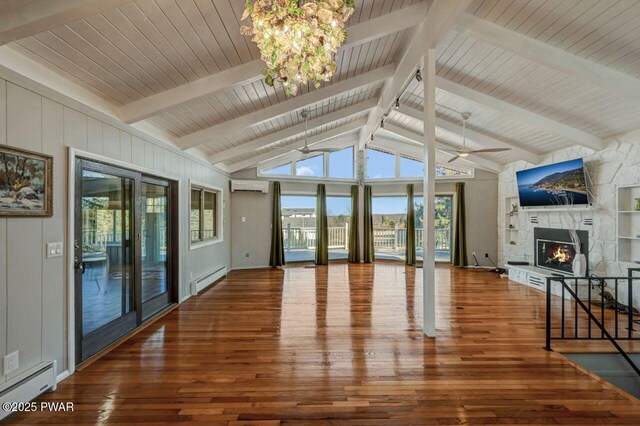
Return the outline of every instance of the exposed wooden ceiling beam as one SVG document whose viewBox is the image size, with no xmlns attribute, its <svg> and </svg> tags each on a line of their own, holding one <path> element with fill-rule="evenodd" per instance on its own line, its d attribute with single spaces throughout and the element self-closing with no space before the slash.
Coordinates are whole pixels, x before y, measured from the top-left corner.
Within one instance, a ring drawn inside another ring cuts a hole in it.
<svg viewBox="0 0 640 426">
<path fill-rule="evenodd" d="M 292 126 L 231 148 L 212 154 L 209 159 L 212 164 L 224 162 L 232 158 L 270 145 L 291 137 L 305 133 L 305 122 L 302 123 Z M 369 110 L 376 105 L 378 99 L 370 99 L 335 111 L 328 114 L 322 115 L 308 121 L 308 127 L 309 131 L 314 129 L 354 115 L 360 114 Z"/>
<path fill-rule="evenodd" d="M 419 144 L 423 144 L 424 140 L 423 135 L 414 132 L 397 126 L 392 124 L 386 124 L 383 130 Z M 480 168 L 491 171 L 495 173 L 499 173 L 503 170 L 503 166 L 499 164 L 476 155 L 471 154 L 464 159 L 475 163 Z M 440 141 L 436 144 L 436 148 L 440 150 L 447 150 L 456 149 L 457 147 L 446 144 Z"/>
<path fill-rule="evenodd" d="M 262 154 L 254 156 L 249 159 L 226 165 L 226 169 L 230 172 L 233 172 L 255 166 L 257 164 L 285 154 L 282 149 L 294 151 L 293 150 L 304 147 L 304 141 L 300 140 L 282 147 L 278 147 L 278 149 L 274 149 Z M 346 133 L 355 131 L 365 123 L 366 119 L 361 119 L 318 134 L 308 138 L 308 145 L 311 146 L 320 142 L 342 135 Z"/>
<path fill-rule="evenodd" d="M 399 64 L 393 79 L 385 85 L 377 108 L 371 113 L 367 122 L 360 135 L 359 147 L 362 148 L 370 138 L 383 116 L 389 109 L 407 83 L 412 78 L 422 62 L 425 43 L 435 48 L 453 27 L 458 18 L 462 15 L 472 0 L 460 0 L 456 1 L 446 0 L 434 0 L 426 14 L 424 23 L 416 29 L 413 39 L 409 43 Z"/>
<path fill-rule="evenodd" d="M 582 146 L 595 150 L 599 150 L 603 149 L 603 143 L 602 139 L 583 131 L 574 128 L 506 102 L 483 93 L 440 77 L 436 77 L 436 84 L 438 88 L 454 95 L 491 109 L 512 118 L 554 135 L 574 142 Z"/>
<path fill-rule="evenodd" d="M 197 146 L 218 138 L 222 135 L 228 135 L 279 117 L 334 97 L 342 93 L 377 83 L 392 76 L 395 70 L 395 64 L 391 64 L 356 76 L 295 97 L 263 109 L 261 109 L 179 138 L 179 145 L 182 149 L 186 149 Z"/>
<path fill-rule="evenodd" d="M 262 78 L 261 72 L 265 65 L 262 60 L 255 60 L 147 97 L 130 103 L 122 107 L 123 120 L 127 123 L 133 123 L 161 113 L 189 102 L 209 95 L 254 81 Z M 425 3 L 419 3 L 385 15 L 348 27 L 348 40 L 341 49 L 350 48 L 419 24 L 424 16 L 426 8 Z"/>
<path fill-rule="evenodd" d="M 472 37 L 509 51 L 515 54 L 564 73 L 575 78 L 584 80 L 604 89 L 616 92 L 624 97 L 640 101 L 640 80 L 631 76 L 585 59 L 535 39 L 467 13 L 460 18 L 455 28 L 456 31 L 467 34 Z"/>
<path fill-rule="evenodd" d="M 472 130 L 467 127 L 466 132 L 466 136 L 473 142 L 481 146 L 488 148 L 509 148 L 520 159 L 528 162 L 532 164 L 539 164 L 541 160 L 540 156 L 533 152 L 510 143 L 476 131 Z M 454 134 L 459 137 L 462 137 L 461 130 L 461 124 L 453 123 L 447 120 L 440 118 L 436 118 L 436 127 L 441 130 Z M 402 104 L 399 109 L 393 110 L 396 112 L 423 122 L 424 115 L 422 111 Z"/>
<path fill-rule="evenodd" d="M 62 1 L 42 0 L 1 0 L 0 5 L 0 46 L 10 42 L 32 36 L 69 23 L 100 12 L 118 7 L 124 4 L 132 2 L 134 0 L 66 0 Z"/>
</svg>

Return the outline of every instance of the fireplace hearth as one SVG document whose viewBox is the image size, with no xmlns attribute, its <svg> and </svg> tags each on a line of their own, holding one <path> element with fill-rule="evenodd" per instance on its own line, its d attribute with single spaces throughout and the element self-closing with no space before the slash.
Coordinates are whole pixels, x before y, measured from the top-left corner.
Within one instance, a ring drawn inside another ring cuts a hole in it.
<svg viewBox="0 0 640 426">
<path fill-rule="evenodd" d="M 564 274 L 572 274 L 573 262 L 577 253 L 568 230 L 563 229 L 545 228 L 534 228 L 534 242 L 535 266 Z M 576 231 L 580 240 L 580 249 L 587 259 L 587 270 L 588 268 L 588 233 L 585 231 Z"/>
</svg>

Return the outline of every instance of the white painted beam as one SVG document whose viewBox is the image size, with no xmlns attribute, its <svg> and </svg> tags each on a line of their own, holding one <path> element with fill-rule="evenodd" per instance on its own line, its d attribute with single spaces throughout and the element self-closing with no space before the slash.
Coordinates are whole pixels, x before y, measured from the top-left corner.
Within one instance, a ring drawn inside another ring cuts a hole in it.
<svg viewBox="0 0 640 426">
<path fill-rule="evenodd" d="M 455 30 L 511 52 L 515 54 L 546 66 L 575 78 L 587 81 L 597 86 L 617 93 L 627 98 L 640 101 L 640 80 L 631 76 L 572 54 L 566 51 L 498 25 L 470 14 L 464 14 L 456 25 Z"/>
<path fill-rule="evenodd" d="M 599 150 L 603 149 L 603 143 L 602 139 L 583 131 L 574 128 L 506 102 L 483 93 L 440 77 L 436 77 L 436 84 L 438 88 L 456 96 L 460 97 L 498 112 L 504 115 L 525 123 L 554 135 L 574 142 L 582 146 L 595 150 Z"/>
<path fill-rule="evenodd" d="M 476 131 L 472 130 L 467 127 L 466 131 L 466 135 L 469 140 L 481 146 L 488 148 L 509 148 L 520 159 L 528 162 L 532 164 L 539 164 L 541 160 L 540 156 L 533 152 L 517 146 L 513 144 Z M 455 135 L 462 138 L 461 124 L 453 123 L 444 119 L 436 117 L 436 128 Z M 421 121 L 423 120 L 423 112 L 417 109 L 402 104 L 399 109 L 393 111 Z"/>
<path fill-rule="evenodd" d="M 289 127 L 254 140 L 213 154 L 209 158 L 211 163 L 215 164 L 226 161 L 232 158 L 270 145 L 291 137 L 305 133 L 305 125 L 303 121 L 302 123 Z M 328 114 L 322 115 L 308 121 L 308 127 L 309 131 L 345 118 L 365 112 L 374 107 L 377 103 L 377 99 L 371 99 L 340 109 Z"/>
<path fill-rule="evenodd" d="M 206 143 L 223 135 L 228 135 L 279 117 L 297 110 L 305 108 L 336 96 L 344 92 L 356 89 L 382 81 L 392 76 L 395 70 L 395 64 L 388 65 L 324 87 L 273 105 L 216 125 L 179 138 L 179 144 L 182 149 L 186 149 Z"/>
<path fill-rule="evenodd" d="M 124 122 L 131 123 L 151 117 L 194 100 L 228 89 L 262 79 L 261 70 L 266 67 L 263 61 L 259 59 L 217 73 L 141 99 L 130 103 L 122 107 Z M 350 48 L 417 25 L 422 21 L 426 8 L 425 3 L 419 3 L 370 20 L 348 27 L 348 40 L 340 49 Z"/>
<path fill-rule="evenodd" d="M 132 2 L 134 0 L 59 0 L 55 1 L 49 0 L 1 0 L 0 5 L 0 45 L 31 36 L 47 31 L 53 28 L 63 26 L 69 23 L 100 12 L 118 7 L 124 4 Z"/>
<path fill-rule="evenodd" d="M 412 39 L 409 43 L 397 68 L 394 78 L 386 84 L 383 90 L 378 107 L 375 111 L 371 113 L 367 124 L 361 132 L 359 146 L 362 149 L 380 122 L 383 116 L 391 107 L 397 97 L 401 95 L 401 91 L 414 75 L 416 70 L 420 67 L 424 52 L 424 46 L 435 48 L 452 28 L 457 20 L 464 12 L 472 0 L 434 0 L 428 11 L 423 24 L 416 28 Z"/>
<path fill-rule="evenodd" d="M 277 149 L 274 149 L 267 152 L 248 159 L 227 165 L 227 170 L 233 172 L 255 166 L 257 164 L 285 154 L 282 149 L 290 149 L 291 151 L 304 147 L 304 140 L 300 140 Z M 308 145 L 310 146 L 358 129 L 365 123 L 365 119 L 361 119 L 335 128 L 308 138 Z"/>
<path fill-rule="evenodd" d="M 419 144 L 424 145 L 424 136 L 409 130 L 397 126 L 392 124 L 386 124 L 383 130 Z M 476 164 L 479 168 L 490 171 L 495 173 L 499 173 L 503 170 L 503 166 L 499 164 L 476 155 L 470 155 L 466 157 L 466 159 Z M 440 150 L 448 150 L 457 149 L 457 147 L 438 141 L 436 144 L 436 148 Z"/>
</svg>

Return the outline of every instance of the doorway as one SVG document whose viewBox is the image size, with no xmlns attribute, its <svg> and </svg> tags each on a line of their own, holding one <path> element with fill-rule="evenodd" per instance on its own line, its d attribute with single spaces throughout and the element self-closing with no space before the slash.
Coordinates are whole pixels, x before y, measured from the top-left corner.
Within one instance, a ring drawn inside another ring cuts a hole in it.
<svg viewBox="0 0 640 426">
<path fill-rule="evenodd" d="M 133 330 L 177 300 L 177 202 L 177 182 L 144 175 L 138 172 L 94 161 L 78 158 L 76 162 L 75 189 L 75 228 L 74 245 L 76 362 L 82 362 Z"/>
</svg>

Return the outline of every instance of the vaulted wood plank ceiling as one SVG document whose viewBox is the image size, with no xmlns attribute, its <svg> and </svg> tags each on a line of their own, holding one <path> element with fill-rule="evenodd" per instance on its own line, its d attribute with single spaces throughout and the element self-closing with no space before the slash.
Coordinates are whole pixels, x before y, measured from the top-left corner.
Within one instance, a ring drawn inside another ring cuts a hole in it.
<svg viewBox="0 0 640 426">
<path fill-rule="evenodd" d="M 314 126 L 310 133 L 320 144 L 325 133 L 336 143 L 335 129 L 346 129 L 363 122 L 358 138 L 351 129 L 342 136 L 346 145 L 365 140 L 390 105 L 376 105 L 386 88 L 398 86 L 401 61 L 413 61 L 414 71 L 420 66 L 420 56 L 408 57 L 412 40 L 422 37 L 421 24 L 428 9 L 440 0 L 356 0 L 356 12 L 348 24 L 352 37 L 336 56 L 338 68 L 332 81 L 318 89 L 303 86 L 296 98 L 287 96 L 282 89 L 269 88 L 259 77 L 260 55 L 253 42 L 239 33 L 243 2 L 232 0 L 110 0 L 114 6 L 95 6 L 95 14 L 67 13 L 68 22 L 47 27 L 0 47 L 0 66 L 3 58 L 28 57 L 109 103 L 127 123 L 140 122 L 159 130 L 168 141 L 196 153 L 229 170 L 254 164 L 251 160 L 279 156 L 301 140 L 300 109 L 309 108 Z M 437 45 L 437 95 L 438 139 L 450 146 L 461 146 L 459 112 L 471 112 L 469 145 L 475 147 L 500 145 L 514 147 L 512 151 L 481 157 L 501 165 L 520 159 L 534 162 L 541 155 L 579 142 L 595 148 L 605 139 L 640 128 L 640 2 L 609 0 L 473 0 Z M 386 119 L 393 130 L 421 135 L 422 85 L 414 81 L 400 95 L 402 110 L 392 110 Z M 386 129 L 379 136 L 399 143 L 402 139 Z"/>
</svg>

